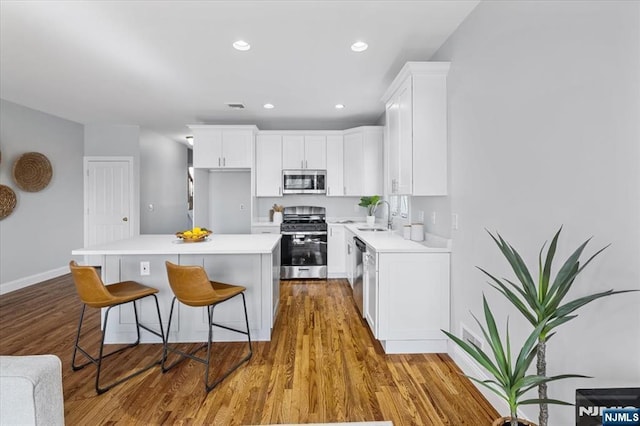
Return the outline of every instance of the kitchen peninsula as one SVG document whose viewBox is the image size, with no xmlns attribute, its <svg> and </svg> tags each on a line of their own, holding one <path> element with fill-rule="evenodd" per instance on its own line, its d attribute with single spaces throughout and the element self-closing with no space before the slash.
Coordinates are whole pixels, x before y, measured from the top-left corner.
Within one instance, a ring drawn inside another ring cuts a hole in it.
<svg viewBox="0 0 640 426">
<path fill-rule="evenodd" d="M 272 326 L 278 306 L 280 263 L 280 234 L 258 234 L 230 235 L 210 235 L 204 242 L 186 243 L 172 235 L 142 235 L 119 241 L 73 250 L 72 255 L 99 257 L 102 277 L 105 284 L 131 280 L 159 289 L 158 297 L 164 330 L 168 322 L 170 306 L 173 295 L 168 282 L 165 265 L 167 260 L 177 264 L 203 266 L 211 280 L 245 286 L 248 312 L 252 340 L 270 340 Z M 173 342 L 198 342 L 207 340 L 207 315 L 204 309 L 177 304 L 169 339 Z M 125 304 L 116 315 L 110 315 L 106 343 L 123 343 L 135 340 L 136 333 L 133 309 Z M 236 328 L 244 329 L 244 317 L 241 299 L 234 299 L 215 308 L 215 321 Z M 153 300 L 143 300 L 139 314 L 142 323 L 158 326 Z M 236 334 L 223 329 L 215 329 L 213 341 L 237 341 Z M 142 330 L 141 341 L 145 343 L 161 343 L 159 338 Z"/>
</svg>

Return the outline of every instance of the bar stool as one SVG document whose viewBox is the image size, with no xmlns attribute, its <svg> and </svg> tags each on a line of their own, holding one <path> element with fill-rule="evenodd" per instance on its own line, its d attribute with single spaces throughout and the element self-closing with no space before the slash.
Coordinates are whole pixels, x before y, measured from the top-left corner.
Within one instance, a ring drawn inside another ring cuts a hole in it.
<svg viewBox="0 0 640 426">
<path fill-rule="evenodd" d="M 140 341 L 140 327 L 161 338 L 164 346 L 165 340 L 157 297 L 158 290 L 132 281 L 120 282 L 105 286 L 95 269 L 90 266 L 79 266 L 75 261 L 71 261 L 69 265 L 77 292 L 83 304 L 79 322 L 72 360 L 72 367 L 75 372 L 92 363 L 97 366 L 95 386 L 97 394 L 101 394 L 115 386 L 146 371 L 156 365 L 161 363 L 162 359 L 155 361 L 149 365 L 138 370 L 105 386 L 100 386 L 100 377 L 103 359 L 138 345 Z M 133 343 L 104 355 L 104 343 L 109 313 L 112 308 L 132 301 L 136 324 L 137 340 Z M 93 357 L 79 345 L 81 330 L 85 310 L 87 306 L 100 309 L 107 308 L 105 314 L 99 353 L 97 358 Z M 160 328 L 160 332 L 153 330 L 139 322 L 137 309 L 135 301 L 142 299 L 149 296 L 153 296 L 156 306 Z M 90 361 L 80 365 L 76 365 L 76 356 L 78 350 Z"/>
<path fill-rule="evenodd" d="M 199 266 L 181 266 L 165 261 L 170 286 L 175 295 L 172 301 L 162 363 L 162 371 L 166 372 L 185 359 L 189 358 L 206 365 L 204 380 L 206 392 L 210 391 L 252 356 L 252 350 L 246 303 L 244 292 L 245 287 L 210 281 L 204 269 Z M 181 351 L 168 345 L 168 340 L 176 299 L 187 306 L 196 307 L 207 307 L 208 319 L 208 341 L 189 353 Z M 209 383 L 209 377 L 212 336 L 212 326 L 214 326 L 246 335 L 248 343 L 248 354 L 241 360 L 213 382 Z M 213 322 L 213 312 L 216 305 L 229 300 L 238 295 L 242 295 L 246 328 L 246 332 Z M 167 357 L 169 351 L 179 354 L 180 358 L 168 366 L 166 365 Z M 201 358 L 194 355 L 196 353 L 206 347 L 206 358 Z"/>
</svg>

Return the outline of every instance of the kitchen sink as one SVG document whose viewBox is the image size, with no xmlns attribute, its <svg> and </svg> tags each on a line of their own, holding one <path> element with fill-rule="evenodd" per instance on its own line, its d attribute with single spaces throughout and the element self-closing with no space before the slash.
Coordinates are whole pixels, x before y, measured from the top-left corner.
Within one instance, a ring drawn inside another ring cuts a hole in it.
<svg viewBox="0 0 640 426">
<path fill-rule="evenodd" d="M 388 230 L 384 228 L 383 228 L 356 228 L 360 231 L 377 232 L 384 232 Z"/>
</svg>

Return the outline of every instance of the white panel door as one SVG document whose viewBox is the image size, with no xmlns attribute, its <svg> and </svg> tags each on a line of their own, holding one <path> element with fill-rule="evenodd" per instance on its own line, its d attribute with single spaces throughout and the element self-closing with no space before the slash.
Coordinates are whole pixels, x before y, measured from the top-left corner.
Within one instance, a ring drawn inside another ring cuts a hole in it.
<svg viewBox="0 0 640 426">
<path fill-rule="evenodd" d="M 128 238 L 132 235 L 133 223 L 131 216 L 132 190 L 131 186 L 132 160 L 87 160 L 86 165 L 85 198 L 85 214 L 86 226 L 85 245 L 90 246 Z"/>
</svg>

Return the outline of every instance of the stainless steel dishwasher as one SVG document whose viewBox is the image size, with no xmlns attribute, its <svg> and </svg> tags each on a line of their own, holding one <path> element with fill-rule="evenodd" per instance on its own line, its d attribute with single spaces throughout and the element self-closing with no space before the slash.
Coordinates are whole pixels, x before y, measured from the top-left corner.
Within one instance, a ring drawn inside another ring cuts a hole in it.
<svg viewBox="0 0 640 426">
<path fill-rule="evenodd" d="M 364 311 L 363 306 L 364 296 L 363 292 L 364 278 L 363 257 L 366 252 L 366 245 L 363 241 L 356 237 L 354 237 L 355 251 L 355 267 L 353 291 L 353 295 L 355 303 L 360 313 L 360 315 L 364 317 Z"/>
</svg>

